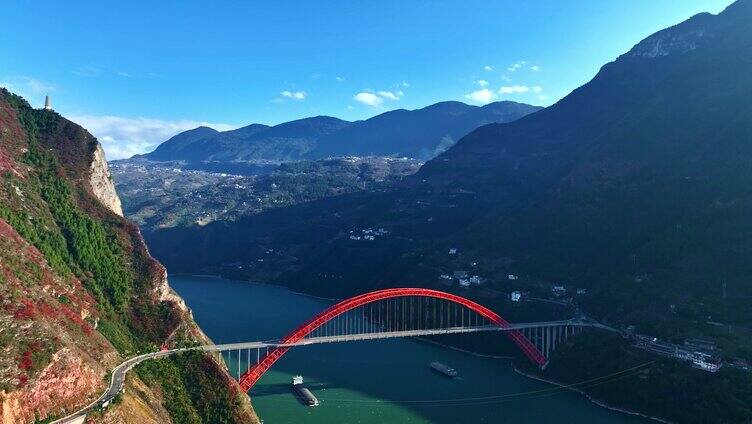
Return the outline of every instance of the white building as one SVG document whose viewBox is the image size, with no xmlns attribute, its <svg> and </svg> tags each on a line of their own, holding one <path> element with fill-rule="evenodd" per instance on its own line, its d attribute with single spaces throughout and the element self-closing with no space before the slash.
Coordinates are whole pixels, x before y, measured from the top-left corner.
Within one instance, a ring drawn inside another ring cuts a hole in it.
<svg viewBox="0 0 752 424">
<path fill-rule="evenodd" d="M 522 296 L 521 292 L 517 291 L 513 291 L 510 296 L 512 301 L 514 302 L 518 302 L 520 301 Z"/>
<path fill-rule="evenodd" d="M 517 276 L 513 274 L 508 274 L 508 280 L 518 280 L 518 276 Z"/>
</svg>

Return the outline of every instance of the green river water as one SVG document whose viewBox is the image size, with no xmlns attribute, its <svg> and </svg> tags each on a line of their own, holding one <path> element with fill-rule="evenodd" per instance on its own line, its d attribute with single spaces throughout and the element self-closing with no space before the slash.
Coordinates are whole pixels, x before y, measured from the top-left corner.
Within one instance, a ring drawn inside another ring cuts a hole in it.
<svg viewBox="0 0 752 424">
<path fill-rule="evenodd" d="M 600 408 L 579 394 L 521 376 L 513 371 L 508 360 L 480 357 L 409 338 L 329 344 L 294 348 L 276 363 L 250 392 L 253 405 L 264 424 L 299 423 L 380 423 L 627 423 L 646 422 L 646 420 Z M 329 305 L 328 301 L 294 293 L 284 288 L 208 277 L 172 276 L 169 282 L 187 302 L 200 326 L 217 343 L 278 339 Z M 291 377 L 302 374 L 307 385 L 320 400 L 320 407 L 308 407 L 301 404 L 290 390 Z M 428 364 L 438 360 L 459 370 L 460 378 L 452 380 L 431 371 Z"/>
</svg>

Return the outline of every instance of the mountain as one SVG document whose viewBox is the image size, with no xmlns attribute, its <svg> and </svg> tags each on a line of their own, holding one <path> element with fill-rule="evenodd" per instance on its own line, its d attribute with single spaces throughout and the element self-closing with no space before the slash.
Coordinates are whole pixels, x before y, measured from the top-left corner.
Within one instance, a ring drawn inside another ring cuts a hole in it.
<svg viewBox="0 0 752 424">
<path fill-rule="evenodd" d="M 460 138 L 476 128 L 489 123 L 510 122 L 542 108 L 508 101 L 494 103 L 481 107 L 451 101 L 438 103 L 418 110 L 397 110 L 384 113 L 363 121 L 359 121 L 322 139 L 317 154 L 321 157 L 354 155 L 363 156 L 368 155 L 383 156 L 394 155 L 412 157 L 424 160 L 432 158 L 450 147 Z"/>
<path fill-rule="evenodd" d="M 602 69 L 593 80 L 548 109 L 509 124 L 485 126 L 462 140 L 454 149 L 423 167 L 415 180 L 427 181 L 432 190 L 464 190 L 481 193 L 496 205 L 464 233 L 480 245 L 500 245 L 500 253 L 529 258 L 528 267 L 567 278 L 594 281 L 618 270 L 625 273 L 640 272 L 667 279 L 656 286 L 668 291 L 666 301 L 709 296 L 709 285 L 718 287 L 722 278 L 741 295 L 750 295 L 752 288 L 743 276 L 750 270 L 728 228 L 744 231 L 752 174 L 747 164 L 752 152 L 752 101 L 752 29 L 748 25 L 752 16 L 750 1 L 737 2 L 719 15 L 702 14 L 651 36 Z M 680 285 L 670 275 L 686 278 Z"/>
<path fill-rule="evenodd" d="M 260 124 L 252 124 L 238 129 L 221 132 L 212 129 L 201 127 L 178 134 L 160 145 L 151 153 L 135 156 L 155 161 L 222 162 L 236 162 L 240 161 L 257 162 L 283 162 L 307 157 L 321 137 L 345 127 L 351 123 L 339 119 L 325 116 L 319 116 L 283 123 L 272 127 Z"/>
<path fill-rule="evenodd" d="M 210 342 L 196 324 L 183 300 L 169 287 L 165 268 L 150 255 L 137 226 L 124 218 L 101 145 L 86 130 L 52 111 L 32 109 L 23 99 L 0 88 L 0 297 L 4 306 L 0 310 L 0 413 L 3 423 L 45 423 L 87 406 L 105 391 L 112 369 L 129 357 L 164 346 Z M 201 423 L 230 422 L 258 422 L 246 397 L 239 396 L 223 366 L 202 354 L 189 354 L 137 366 L 127 377 L 126 388 L 107 409 L 89 415 L 87 422 L 150 423 L 180 422 Z"/>
<path fill-rule="evenodd" d="M 219 134 L 219 131 L 205 126 L 201 126 L 194 129 L 182 132 L 172 137 L 158 146 L 154 151 L 149 154 L 153 160 L 174 160 L 173 158 L 181 160 L 190 160 L 195 154 L 192 150 L 196 149 L 196 144 L 203 140 L 207 139 Z M 136 155 L 139 157 L 144 155 Z M 254 128 L 254 125 L 249 126 Z"/>
<path fill-rule="evenodd" d="M 338 156 L 395 155 L 426 159 L 434 156 L 449 147 L 459 138 L 481 125 L 497 122 L 509 122 L 542 108 L 513 102 L 499 102 L 480 107 L 467 105 L 459 102 L 443 102 L 422 109 L 410 111 L 403 109 L 387 112 L 363 121 L 351 122 L 325 116 L 319 116 L 284 123 L 270 127 L 257 123 L 235 130 L 219 132 L 203 127 L 178 134 L 160 145 L 152 152 L 138 157 L 158 161 L 178 160 L 196 162 L 206 161 L 217 162 L 282 162 L 309 159 L 319 159 Z"/>
<path fill-rule="evenodd" d="M 350 122 L 327 116 L 317 116 L 283 123 L 248 135 L 238 130 L 222 133 L 209 142 L 219 144 L 206 159 L 213 161 L 267 161 L 284 162 L 309 157 L 315 149 L 320 139 L 325 136 L 349 126 Z"/>
<path fill-rule="evenodd" d="M 678 342 L 691 336 L 715 339 L 725 361 L 741 358 L 752 361 L 752 293 L 750 255 L 752 251 L 752 24 L 752 0 L 739 0 L 718 15 L 700 14 L 648 37 L 618 59 L 602 67 L 595 77 L 554 105 L 509 123 L 482 126 L 461 139 L 456 145 L 424 165 L 418 173 L 390 192 L 359 193 L 271 211 L 232 223 L 215 223 L 202 228 L 180 228 L 146 234 L 154 253 L 175 271 L 220 273 L 234 277 L 285 284 L 305 292 L 339 298 L 374 288 L 412 284 L 443 287 L 439 275 L 459 269 L 472 269 L 488 281 L 482 289 L 462 292 L 495 302 L 508 313 L 519 307 L 500 299 L 511 290 L 527 291 L 535 298 L 546 298 L 555 283 L 586 290 L 575 302 L 586 314 L 617 328 L 637 327 L 635 331 Z M 600 401 L 677 422 L 746 422 L 752 420 L 752 386 L 748 374 L 728 368 L 711 377 L 677 362 L 642 355 L 619 338 L 587 339 L 560 350 L 543 376 L 570 384 L 637 366 L 646 366 L 639 376 L 584 390 Z M 381 227 L 389 233 L 369 243 L 349 240 L 348 232 Z M 274 249 L 280 258 L 253 265 L 266 249 Z M 231 268 L 230 263 L 241 263 L 243 271 Z M 456 256 L 446 254 L 449 248 L 458 248 Z"/>
</svg>

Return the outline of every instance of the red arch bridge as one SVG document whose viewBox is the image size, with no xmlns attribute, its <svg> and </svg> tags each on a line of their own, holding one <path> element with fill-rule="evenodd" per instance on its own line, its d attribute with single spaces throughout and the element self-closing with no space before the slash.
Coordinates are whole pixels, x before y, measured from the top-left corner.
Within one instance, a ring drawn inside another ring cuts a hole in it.
<svg viewBox="0 0 752 424">
<path fill-rule="evenodd" d="M 239 383 L 246 393 L 261 377 L 264 373 L 292 347 L 314 344 L 403 337 L 411 337 L 489 331 L 502 331 L 519 347 L 527 358 L 539 367 L 546 367 L 550 354 L 559 344 L 584 327 L 598 328 L 611 331 L 616 330 L 590 320 L 579 319 L 511 324 L 491 310 L 471 300 L 457 295 L 436 290 L 419 288 L 392 288 L 366 293 L 339 302 L 310 319 L 278 341 L 263 341 L 204 346 L 166 351 L 161 354 L 197 349 L 209 352 L 223 352 L 226 366 L 237 373 Z"/>
</svg>

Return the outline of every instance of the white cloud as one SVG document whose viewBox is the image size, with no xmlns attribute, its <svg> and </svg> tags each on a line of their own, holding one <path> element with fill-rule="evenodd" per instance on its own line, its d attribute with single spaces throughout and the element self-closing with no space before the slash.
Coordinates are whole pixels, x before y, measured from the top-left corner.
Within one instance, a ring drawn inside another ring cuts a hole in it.
<svg viewBox="0 0 752 424">
<path fill-rule="evenodd" d="M 465 95 L 466 98 L 476 103 L 483 104 L 487 104 L 494 101 L 499 97 L 493 91 L 486 88 L 481 89 Z"/>
<path fill-rule="evenodd" d="M 303 100 L 307 97 L 307 93 L 303 91 L 297 91 L 293 92 L 286 90 L 282 92 L 281 91 L 280 95 L 286 98 L 289 98 L 295 100 Z"/>
<path fill-rule="evenodd" d="M 356 94 L 353 99 L 368 106 L 377 107 L 381 106 L 385 100 L 398 101 L 405 93 L 401 90 L 390 91 L 386 90 L 382 90 L 375 93 L 370 91 L 364 91 Z M 409 86 L 404 81 L 401 86 Z"/>
<path fill-rule="evenodd" d="M 118 75 L 125 78 L 130 78 L 132 75 L 126 72 L 118 71 L 117 74 Z"/>
<path fill-rule="evenodd" d="M 540 66 L 536 65 L 530 67 L 530 70 L 535 71 L 540 71 Z"/>
<path fill-rule="evenodd" d="M 401 85 L 405 88 L 410 87 L 410 84 L 406 81 L 402 81 Z"/>
<path fill-rule="evenodd" d="M 512 85 L 514 86 L 502 86 L 499 90 L 499 94 L 516 94 L 525 93 L 530 91 L 530 88 L 526 86 L 516 85 Z"/>
<path fill-rule="evenodd" d="M 84 115 L 66 117 L 90 131 L 102 144 L 109 160 L 126 158 L 136 154 L 146 153 L 152 150 L 160 143 L 180 132 L 202 126 L 207 126 L 222 131 L 237 128 L 237 126 L 219 123 L 212 123 L 189 120 L 183 120 L 171 121 L 152 118 L 129 118 L 116 116 Z"/>
<path fill-rule="evenodd" d="M 494 70 L 494 68 L 493 67 L 489 65 L 486 65 L 482 68 L 486 71 L 490 72 Z"/>
<path fill-rule="evenodd" d="M 507 68 L 508 71 L 513 72 L 520 68 L 528 62 L 524 61 L 518 61 L 508 67 Z"/>
<path fill-rule="evenodd" d="M 354 95 L 353 99 L 359 102 L 369 106 L 376 107 L 380 106 L 383 102 L 383 98 L 373 93 L 369 92 L 361 92 Z"/>
<path fill-rule="evenodd" d="M 336 78 L 335 76 L 335 80 L 339 82 L 345 81 L 345 78 L 341 76 L 337 76 Z"/>
<path fill-rule="evenodd" d="M 476 83 L 481 87 L 485 87 L 489 85 L 489 82 L 485 80 L 481 79 L 482 80 L 477 80 Z"/>
<path fill-rule="evenodd" d="M 23 76 L 19 77 L 10 77 L 0 81 L 0 86 L 5 88 L 15 94 L 19 95 L 28 101 L 33 106 L 41 107 L 43 105 L 45 96 L 55 91 L 55 87 L 49 83 L 27 76 Z"/>
<path fill-rule="evenodd" d="M 550 97 L 541 94 L 536 97 L 540 100 L 546 100 Z"/>
<path fill-rule="evenodd" d="M 506 82 L 510 82 L 512 81 L 510 77 L 505 74 L 504 73 L 501 77 L 502 80 Z"/>
<path fill-rule="evenodd" d="M 387 99 L 394 100 L 399 100 L 399 96 L 396 94 L 390 91 L 380 91 L 379 90 L 378 95 Z"/>
<path fill-rule="evenodd" d="M 542 93 L 543 89 L 543 88 L 539 86 L 535 86 L 531 88 L 531 90 L 532 92 L 538 94 Z"/>
</svg>

